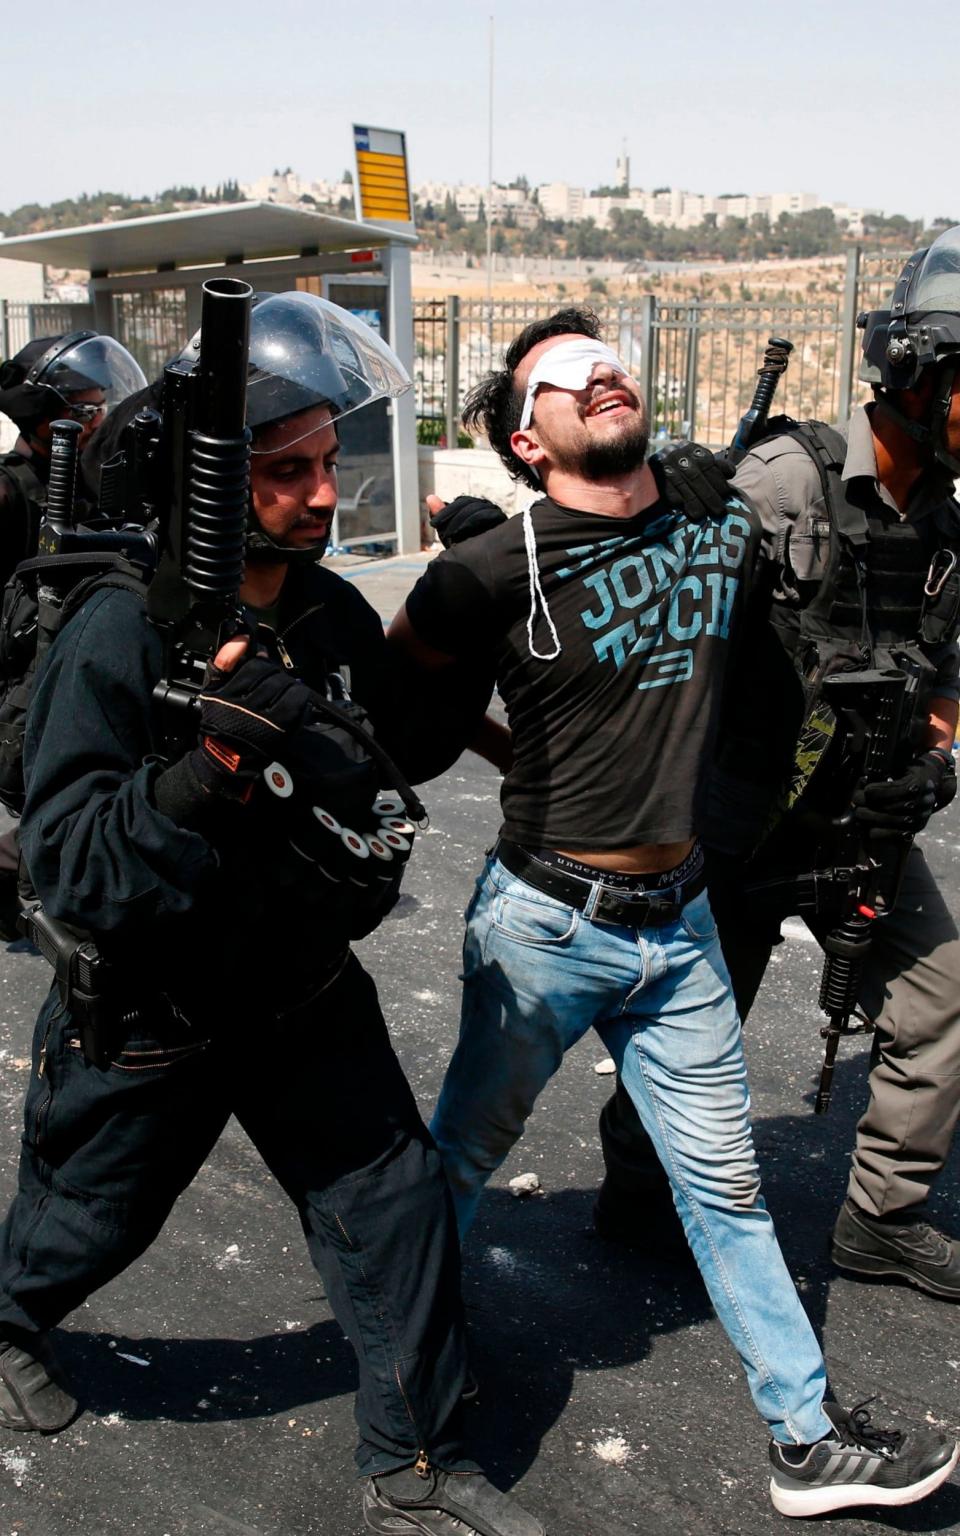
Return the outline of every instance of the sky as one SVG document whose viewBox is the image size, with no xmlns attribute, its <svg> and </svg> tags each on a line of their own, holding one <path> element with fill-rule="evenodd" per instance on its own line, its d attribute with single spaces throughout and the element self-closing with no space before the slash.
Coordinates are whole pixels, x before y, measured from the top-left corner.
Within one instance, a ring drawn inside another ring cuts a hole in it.
<svg viewBox="0 0 960 1536">
<path fill-rule="evenodd" d="M 960 18 L 958 8 L 917 0 L 907 9 L 888 0 L 803 0 L 791 7 L 760 0 L 606 0 L 603 5 L 544 0 L 535 5 L 408 0 L 322 5 L 316 0 L 236 0 L 233 5 L 167 0 L 156 6 L 47 0 L 35 69 L 19 44 L 23 85 L 8 100 L 0 151 L 0 211 L 105 189 L 140 196 L 172 185 L 251 181 L 287 164 L 307 179 L 335 177 L 352 164 L 352 122 L 406 130 L 412 180 L 487 182 L 490 16 L 494 34 L 494 179 L 567 182 L 589 188 L 613 182 L 616 158 L 626 140 L 634 186 L 675 186 L 706 193 L 809 190 L 836 201 L 919 217 L 960 217 L 960 177 L 951 154 Z"/>
</svg>

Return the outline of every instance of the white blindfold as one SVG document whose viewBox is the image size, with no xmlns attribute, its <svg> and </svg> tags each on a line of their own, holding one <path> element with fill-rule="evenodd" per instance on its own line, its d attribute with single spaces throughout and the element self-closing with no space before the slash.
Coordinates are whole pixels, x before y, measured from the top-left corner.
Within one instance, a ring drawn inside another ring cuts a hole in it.
<svg viewBox="0 0 960 1536">
<path fill-rule="evenodd" d="M 571 391 L 581 390 L 586 388 L 596 367 L 602 364 L 610 367 L 621 375 L 629 377 L 629 370 L 612 349 L 592 338 L 578 338 L 549 349 L 534 366 L 529 377 L 519 429 L 523 431 L 529 426 L 532 418 L 536 393 L 541 384 L 547 383 Z"/>
</svg>

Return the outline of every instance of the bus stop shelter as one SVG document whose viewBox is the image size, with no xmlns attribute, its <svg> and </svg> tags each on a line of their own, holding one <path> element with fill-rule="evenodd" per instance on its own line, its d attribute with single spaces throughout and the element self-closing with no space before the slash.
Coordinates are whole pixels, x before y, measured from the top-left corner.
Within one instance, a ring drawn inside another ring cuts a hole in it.
<svg viewBox="0 0 960 1536">
<path fill-rule="evenodd" d="M 308 290 L 342 305 L 378 329 L 413 376 L 414 354 L 410 251 L 417 237 L 406 228 L 378 226 L 294 206 L 249 202 L 50 231 L 0 240 L 2 257 L 88 273 L 94 327 L 117 338 L 135 355 L 149 378 L 156 376 L 199 325 L 202 283 L 215 275 L 243 278 L 257 291 Z M 341 497 L 333 541 L 348 546 L 385 544 L 403 554 L 419 550 L 421 540 L 418 490 L 415 403 L 411 390 L 394 402 L 382 402 L 349 416 L 342 423 Z"/>
</svg>

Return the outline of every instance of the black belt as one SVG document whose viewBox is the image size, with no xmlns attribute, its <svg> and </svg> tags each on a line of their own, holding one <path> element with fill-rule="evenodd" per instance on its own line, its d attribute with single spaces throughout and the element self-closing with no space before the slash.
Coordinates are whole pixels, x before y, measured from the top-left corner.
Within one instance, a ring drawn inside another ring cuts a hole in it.
<svg viewBox="0 0 960 1536">
<path fill-rule="evenodd" d="M 702 892 L 707 885 L 703 866 L 685 882 L 662 891 L 642 890 L 627 892 L 603 884 L 599 877 L 596 883 L 563 873 L 537 859 L 520 845 L 501 838 L 494 849 L 494 855 L 509 872 L 538 890 L 586 914 L 590 920 L 631 927 L 659 926 L 676 921 L 684 905 Z"/>
</svg>

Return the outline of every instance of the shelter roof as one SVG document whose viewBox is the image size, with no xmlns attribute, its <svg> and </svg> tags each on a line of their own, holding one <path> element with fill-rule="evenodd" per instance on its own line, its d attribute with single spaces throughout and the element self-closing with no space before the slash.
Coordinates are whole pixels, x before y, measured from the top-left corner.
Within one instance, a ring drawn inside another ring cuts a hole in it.
<svg viewBox="0 0 960 1536">
<path fill-rule="evenodd" d="M 392 229 L 292 206 L 263 202 L 247 202 L 54 230 L 0 240 L 0 257 L 86 270 L 95 275 L 136 271 L 171 270 L 271 258 L 381 248 L 391 244 L 414 245 L 417 237 L 405 229 Z"/>
</svg>

